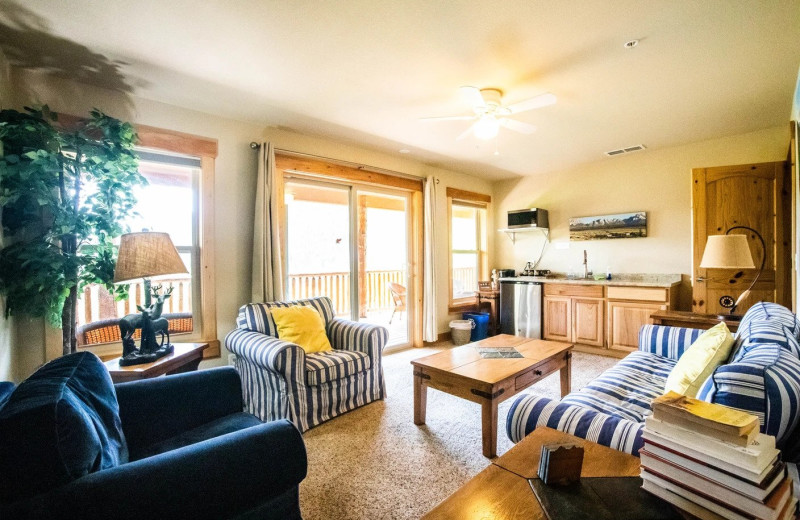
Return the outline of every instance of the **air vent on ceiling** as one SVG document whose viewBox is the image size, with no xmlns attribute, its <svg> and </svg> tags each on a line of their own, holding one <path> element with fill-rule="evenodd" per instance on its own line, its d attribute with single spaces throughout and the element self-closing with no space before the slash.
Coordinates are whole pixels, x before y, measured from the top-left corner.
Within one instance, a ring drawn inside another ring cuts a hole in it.
<svg viewBox="0 0 800 520">
<path fill-rule="evenodd" d="M 629 147 L 613 150 L 605 152 L 605 155 L 609 156 L 613 156 L 640 151 L 646 149 L 646 146 L 639 144 L 641 145 L 636 145 Z"/>
</svg>

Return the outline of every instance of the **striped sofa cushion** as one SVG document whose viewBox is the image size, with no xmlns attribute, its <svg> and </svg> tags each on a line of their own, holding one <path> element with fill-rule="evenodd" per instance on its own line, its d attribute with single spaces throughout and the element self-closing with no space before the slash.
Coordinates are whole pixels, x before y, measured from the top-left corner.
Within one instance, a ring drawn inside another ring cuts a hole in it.
<svg viewBox="0 0 800 520">
<path fill-rule="evenodd" d="M 797 339 L 800 339 L 800 321 L 796 315 L 790 310 L 783 306 L 772 302 L 758 302 L 748 309 L 741 321 L 739 325 L 739 331 L 746 331 L 749 327 L 750 323 L 756 321 L 771 321 L 779 323 L 788 329 L 789 333 Z M 746 335 L 738 333 L 733 348 L 734 352 L 739 350 L 746 340 Z"/>
<path fill-rule="evenodd" d="M 323 318 L 326 328 L 331 321 L 335 316 L 331 301 L 328 297 L 320 297 L 316 298 L 279 302 L 253 303 L 241 306 L 237 320 L 237 326 L 240 328 L 268 335 L 274 337 L 278 337 L 276 326 L 274 320 L 271 315 L 270 309 L 277 307 L 287 307 L 295 305 L 309 306 L 315 308 Z"/>
<path fill-rule="evenodd" d="M 309 386 L 321 385 L 330 381 L 341 379 L 370 369 L 371 365 L 370 357 L 366 353 L 359 351 L 333 350 L 306 355 L 305 361 L 306 383 Z"/>
<path fill-rule="evenodd" d="M 777 320 L 748 320 L 743 327 L 740 327 L 737 332 L 737 341 L 738 347 L 731 357 L 731 362 L 737 362 L 747 355 L 748 351 L 755 346 L 763 344 L 778 344 L 796 357 L 800 359 L 800 342 L 782 322 Z"/>
<path fill-rule="evenodd" d="M 578 391 L 569 394 L 560 401 L 565 405 L 575 405 L 636 422 L 644 422 L 644 417 L 651 414 L 650 402 L 657 397 L 663 394 L 666 379 L 677 361 L 646 352 L 638 351 L 632 353 Z"/>
<path fill-rule="evenodd" d="M 800 410 L 800 360 L 778 344 L 765 343 L 752 346 L 738 362 L 720 366 L 715 371 L 702 386 L 698 394 L 698 399 L 728 406 L 746 411 L 759 417 L 762 432 L 775 436 L 779 447 L 783 447 L 797 426 Z M 789 458 L 797 455 L 788 453 Z"/>
</svg>

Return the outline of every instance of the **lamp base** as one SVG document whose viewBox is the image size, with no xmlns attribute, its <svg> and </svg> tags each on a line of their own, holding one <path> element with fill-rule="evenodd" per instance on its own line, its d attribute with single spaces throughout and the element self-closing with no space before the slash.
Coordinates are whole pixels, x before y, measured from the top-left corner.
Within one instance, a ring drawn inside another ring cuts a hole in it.
<svg viewBox="0 0 800 520">
<path fill-rule="evenodd" d="M 130 352 L 121 358 L 119 362 L 119 366 L 131 366 L 149 363 L 153 362 L 167 355 L 171 354 L 174 350 L 174 346 L 171 344 L 167 344 L 152 352 L 144 353 L 138 348 Z"/>
</svg>

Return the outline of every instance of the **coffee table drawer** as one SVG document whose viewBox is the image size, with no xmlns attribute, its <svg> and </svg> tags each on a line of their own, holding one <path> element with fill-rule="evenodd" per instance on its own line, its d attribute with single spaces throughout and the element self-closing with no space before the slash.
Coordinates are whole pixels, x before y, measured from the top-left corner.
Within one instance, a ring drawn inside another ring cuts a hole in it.
<svg viewBox="0 0 800 520">
<path fill-rule="evenodd" d="M 529 386 L 544 377 L 561 368 L 565 365 L 565 358 L 560 359 L 554 359 L 546 361 L 529 369 L 515 378 L 515 393 Z"/>
</svg>

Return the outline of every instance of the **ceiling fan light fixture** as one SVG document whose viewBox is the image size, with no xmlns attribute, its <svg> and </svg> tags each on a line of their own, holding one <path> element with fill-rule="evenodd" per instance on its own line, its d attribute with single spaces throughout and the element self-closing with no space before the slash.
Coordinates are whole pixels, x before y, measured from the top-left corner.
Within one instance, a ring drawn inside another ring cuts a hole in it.
<svg viewBox="0 0 800 520">
<path fill-rule="evenodd" d="M 498 120 L 491 114 L 480 116 L 480 119 L 475 123 L 473 128 L 475 137 L 482 140 L 490 140 L 498 135 L 500 124 Z"/>
</svg>

